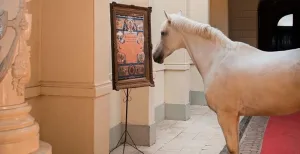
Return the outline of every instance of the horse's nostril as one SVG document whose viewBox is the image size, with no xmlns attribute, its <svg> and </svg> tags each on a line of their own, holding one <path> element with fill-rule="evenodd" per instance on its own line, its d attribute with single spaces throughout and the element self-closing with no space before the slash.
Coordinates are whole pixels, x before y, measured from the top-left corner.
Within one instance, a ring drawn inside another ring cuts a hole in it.
<svg viewBox="0 0 300 154">
<path fill-rule="evenodd" d="M 158 58 L 155 57 L 154 60 L 156 62 L 158 62 Z"/>
<path fill-rule="evenodd" d="M 163 56 L 159 55 L 152 56 L 154 57 L 153 60 L 154 58 L 154 62 L 161 64 L 163 61 Z"/>
</svg>

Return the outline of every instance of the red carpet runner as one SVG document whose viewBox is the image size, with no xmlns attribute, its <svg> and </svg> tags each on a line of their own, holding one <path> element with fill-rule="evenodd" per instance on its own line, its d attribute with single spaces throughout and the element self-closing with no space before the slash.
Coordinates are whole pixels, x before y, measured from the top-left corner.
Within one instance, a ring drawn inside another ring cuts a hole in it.
<svg viewBox="0 0 300 154">
<path fill-rule="evenodd" d="M 299 113 L 287 116 L 282 116 L 270 117 L 265 133 L 262 148 L 261 154 L 300 154 L 300 113 Z"/>
</svg>

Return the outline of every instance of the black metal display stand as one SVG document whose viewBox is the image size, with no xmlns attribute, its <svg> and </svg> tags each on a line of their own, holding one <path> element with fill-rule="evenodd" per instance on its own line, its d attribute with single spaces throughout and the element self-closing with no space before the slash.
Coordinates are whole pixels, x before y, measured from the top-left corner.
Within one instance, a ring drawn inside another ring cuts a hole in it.
<svg viewBox="0 0 300 154">
<path fill-rule="evenodd" d="M 141 153 L 144 154 L 141 150 L 138 149 L 131 136 L 128 131 L 128 109 L 129 95 L 130 93 L 128 88 L 127 87 L 125 94 L 126 111 L 125 127 L 125 129 L 119 141 L 118 142 L 118 143 L 115 148 L 110 151 L 110 153 L 121 145 L 123 144 L 123 154 L 124 154 L 125 150 L 126 143 L 127 144 L 129 145 Z M 127 140 L 127 134 L 130 140 L 131 140 L 133 144 L 128 143 Z M 122 144 L 121 142 L 124 135 L 124 141 Z"/>
</svg>

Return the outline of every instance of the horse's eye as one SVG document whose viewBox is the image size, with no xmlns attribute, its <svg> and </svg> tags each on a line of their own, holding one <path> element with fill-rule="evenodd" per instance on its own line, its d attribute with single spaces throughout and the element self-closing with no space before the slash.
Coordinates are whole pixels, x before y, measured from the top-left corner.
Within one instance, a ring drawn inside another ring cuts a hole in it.
<svg viewBox="0 0 300 154">
<path fill-rule="evenodd" d="M 165 36 L 166 34 L 166 32 L 161 32 L 161 36 Z"/>
</svg>

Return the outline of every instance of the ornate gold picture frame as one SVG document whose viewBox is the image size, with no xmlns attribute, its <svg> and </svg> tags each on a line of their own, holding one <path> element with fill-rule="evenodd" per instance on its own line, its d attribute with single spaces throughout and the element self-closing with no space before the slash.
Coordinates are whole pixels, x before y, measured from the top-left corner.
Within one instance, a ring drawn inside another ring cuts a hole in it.
<svg viewBox="0 0 300 154">
<path fill-rule="evenodd" d="M 152 71 L 152 53 L 151 30 L 151 15 L 152 7 L 142 7 L 131 5 L 118 4 L 114 2 L 110 4 L 111 18 L 111 34 L 112 38 L 111 42 L 112 50 L 112 71 L 113 89 L 117 91 L 121 89 L 144 87 L 149 86 L 154 87 L 153 75 Z"/>
</svg>

